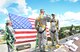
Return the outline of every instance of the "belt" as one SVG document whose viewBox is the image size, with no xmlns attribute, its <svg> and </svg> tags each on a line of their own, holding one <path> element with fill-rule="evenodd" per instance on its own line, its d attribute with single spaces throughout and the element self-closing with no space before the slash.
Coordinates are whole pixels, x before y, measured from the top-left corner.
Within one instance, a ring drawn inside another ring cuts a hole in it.
<svg viewBox="0 0 80 52">
<path fill-rule="evenodd" d="M 38 33 L 42 34 L 46 29 L 46 28 L 42 31 L 38 31 Z"/>
</svg>

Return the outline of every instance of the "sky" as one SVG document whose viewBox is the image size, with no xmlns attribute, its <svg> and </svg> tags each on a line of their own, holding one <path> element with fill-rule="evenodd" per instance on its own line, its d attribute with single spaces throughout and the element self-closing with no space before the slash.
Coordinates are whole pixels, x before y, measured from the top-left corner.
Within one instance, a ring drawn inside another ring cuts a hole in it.
<svg viewBox="0 0 80 52">
<path fill-rule="evenodd" d="M 30 18 L 34 18 L 38 17 L 39 13 L 40 8 L 41 9 L 44 9 L 46 14 L 51 15 L 53 12 L 56 16 L 56 17 L 59 21 L 59 25 L 60 27 L 69 26 L 73 24 L 74 25 L 80 25 L 80 0 L 1 0 L 0 3 L 0 27 L 3 28 L 5 27 L 5 23 L 8 18 L 8 14 L 10 13 L 18 15 L 23 17 Z"/>
</svg>

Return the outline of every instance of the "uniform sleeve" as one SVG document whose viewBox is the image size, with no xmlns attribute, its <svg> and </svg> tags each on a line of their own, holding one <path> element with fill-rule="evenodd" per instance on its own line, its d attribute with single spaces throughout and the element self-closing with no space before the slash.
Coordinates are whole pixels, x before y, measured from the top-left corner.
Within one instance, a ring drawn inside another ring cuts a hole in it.
<svg viewBox="0 0 80 52">
<path fill-rule="evenodd" d="M 56 25 L 58 31 L 59 29 L 59 20 L 56 20 Z"/>
<path fill-rule="evenodd" d="M 51 18 L 47 16 L 45 17 L 47 22 L 50 22 Z"/>
</svg>

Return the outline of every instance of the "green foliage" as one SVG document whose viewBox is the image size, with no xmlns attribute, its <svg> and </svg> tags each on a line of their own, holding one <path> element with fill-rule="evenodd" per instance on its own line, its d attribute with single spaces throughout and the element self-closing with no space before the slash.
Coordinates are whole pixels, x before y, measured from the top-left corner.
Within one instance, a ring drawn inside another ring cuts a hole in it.
<svg viewBox="0 0 80 52">
<path fill-rule="evenodd" d="M 3 40 L 6 40 L 6 35 L 4 33 Z"/>
<path fill-rule="evenodd" d="M 59 39 L 65 38 L 65 37 L 73 35 L 72 34 L 72 32 L 70 30 L 71 26 L 66 26 L 68 27 L 61 27 L 59 33 Z M 80 33 L 80 26 L 74 26 L 75 30 L 75 33 Z M 69 32 L 65 32 L 65 30 L 69 30 Z M 77 29 L 79 32 L 76 32 Z"/>
</svg>

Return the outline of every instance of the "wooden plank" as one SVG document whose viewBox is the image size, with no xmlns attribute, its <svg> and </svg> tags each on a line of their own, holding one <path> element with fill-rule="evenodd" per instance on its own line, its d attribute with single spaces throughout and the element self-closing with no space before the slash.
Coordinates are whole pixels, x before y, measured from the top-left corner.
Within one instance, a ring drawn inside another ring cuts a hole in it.
<svg viewBox="0 0 80 52">
<path fill-rule="evenodd" d="M 31 48 L 31 44 L 24 44 L 16 46 L 16 50 L 18 51 L 26 49 Z"/>
</svg>

